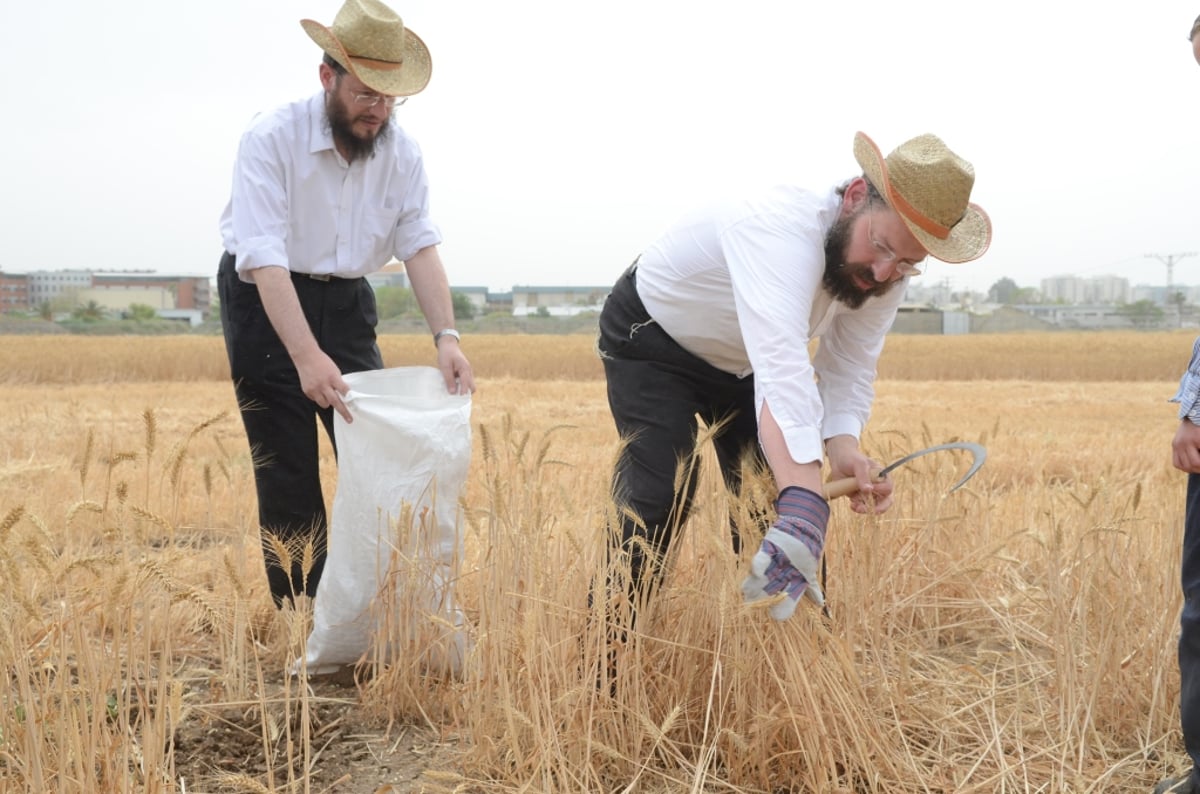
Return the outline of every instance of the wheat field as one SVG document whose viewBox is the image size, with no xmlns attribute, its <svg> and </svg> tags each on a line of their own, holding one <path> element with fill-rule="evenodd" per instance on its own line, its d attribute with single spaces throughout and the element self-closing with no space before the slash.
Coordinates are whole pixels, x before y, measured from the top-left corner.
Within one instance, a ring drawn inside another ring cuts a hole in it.
<svg viewBox="0 0 1200 794">
<path fill-rule="evenodd" d="M 604 633 L 587 604 L 612 510 L 606 487 L 619 442 L 608 417 L 601 369 L 588 336 L 482 336 L 463 340 L 477 372 L 472 469 L 460 499 L 465 547 L 458 590 L 476 640 L 464 680 L 436 680 L 401 662 L 333 692 L 285 675 L 306 639 L 306 610 L 278 612 L 271 606 L 259 551 L 251 464 L 219 338 L 10 337 L 0 352 L 0 391 L 7 414 L 0 437 L 0 654 L 8 679 L 0 704 L 0 792 L 625 792 L 1120 792 L 1145 790 L 1186 763 L 1178 731 L 1178 564 L 1185 478 L 1169 466 L 1176 407 L 1168 402 L 1192 348 L 1193 332 L 890 337 L 881 363 L 874 416 L 862 445 L 881 462 L 945 440 L 978 441 L 988 449 L 988 463 L 964 488 L 947 495 L 964 462 L 953 454 L 928 456 L 896 472 L 897 504 L 882 516 L 863 517 L 835 500 L 826 555 L 829 614 L 805 606 L 782 625 L 739 599 L 745 560 L 731 552 L 726 523 L 730 507 L 706 451 L 697 507 L 679 545 L 664 590 L 621 657 L 615 695 L 595 684 Z M 388 367 L 433 363 L 427 336 L 390 336 L 380 340 Z M 326 497 L 337 487 L 331 452 L 326 448 Z"/>
</svg>

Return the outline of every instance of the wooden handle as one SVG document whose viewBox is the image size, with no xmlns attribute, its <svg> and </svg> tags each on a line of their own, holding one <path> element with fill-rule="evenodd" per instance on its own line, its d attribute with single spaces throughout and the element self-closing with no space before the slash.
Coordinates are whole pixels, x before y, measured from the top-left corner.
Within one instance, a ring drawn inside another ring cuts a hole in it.
<svg viewBox="0 0 1200 794">
<path fill-rule="evenodd" d="M 823 494 L 825 499 L 829 501 L 843 496 L 847 496 L 859 492 L 858 481 L 853 476 L 826 482 L 823 487 Z M 872 472 L 872 479 L 876 481 L 882 481 L 880 474 L 880 470 L 877 469 Z"/>
</svg>

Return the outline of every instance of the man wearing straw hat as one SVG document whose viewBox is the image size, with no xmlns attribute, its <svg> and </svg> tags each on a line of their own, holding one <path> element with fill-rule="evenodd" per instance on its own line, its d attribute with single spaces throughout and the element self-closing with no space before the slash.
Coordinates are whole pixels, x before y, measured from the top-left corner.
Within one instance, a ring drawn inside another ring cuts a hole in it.
<svg viewBox="0 0 1200 794">
<path fill-rule="evenodd" d="M 1180 403 L 1178 415 L 1180 422 L 1172 442 L 1172 459 L 1174 467 L 1188 474 L 1185 507 L 1181 576 L 1184 603 L 1181 615 L 1178 660 L 1180 675 L 1180 712 L 1182 733 L 1186 749 L 1192 761 L 1192 767 L 1186 775 L 1161 781 L 1154 789 L 1154 794 L 1200 794 L 1200 339 L 1196 339 L 1190 362 L 1182 378 L 1178 391 L 1170 401 Z M 1200 15 L 1191 26 L 1189 37 L 1196 61 L 1200 64 Z"/>
<path fill-rule="evenodd" d="M 869 137 L 858 132 L 852 148 L 864 174 L 822 191 L 782 186 L 762 195 L 694 211 L 647 248 L 617 282 L 600 315 L 599 350 L 605 367 L 610 408 L 624 445 L 613 476 L 613 496 L 623 509 L 620 530 L 610 536 L 610 549 L 628 558 L 630 581 L 627 594 L 634 606 L 650 596 L 661 577 L 675 530 L 687 520 L 697 482 L 695 467 L 689 467 L 701 418 L 714 432 L 715 451 L 726 486 L 736 498 L 741 492 L 743 459 L 770 470 L 778 491 L 777 516 L 754 557 L 742 591 L 749 602 L 779 595 L 768 611 L 777 620 L 789 619 L 803 593 L 823 604 L 815 573 L 824 547 L 829 507 L 822 495 L 822 461 L 827 458 L 831 477 L 856 477 L 861 488 L 851 504 L 857 512 L 881 512 L 892 503 L 892 483 L 871 481 L 872 461 L 858 448 L 871 406 L 876 362 L 909 278 L 919 274 L 927 255 L 953 264 L 977 259 L 989 246 L 992 229 L 987 215 L 970 201 L 974 169 L 934 135 L 916 136 L 885 156 Z M 819 348 L 810 356 L 810 341 L 820 338 Z"/>
<path fill-rule="evenodd" d="M 278 607 L 298 594 L 315 595 L 324 565 L 327 518 L 320 482 L 316 417 L 333 440 L 333 410 L 352 421 L 342 398 L 349 388 L 341 375 L 383 367 L 375 331 L 377 318 L 373 290 L 364 278 L 394 259 L 401 260 L 433 336 L 439 368 L 450 391 L 474 391 L 472 368 L 459 346 L 447 278 L 437 248 L 442 238 L 429 213 L 428 183 L 419 146 L 394 122 L 393 109 L 424 89 L 432 73 L 428 49 L 393 10 L 377 0 L 346 0 L 329 27 L 306 18 L 300 25 L 324 52 L 318 93 L 257 117 L 242 135 L 235 164 L 231 196 L 219 223 L 225 249 L 218 276 L 222 321 L 235 390 L 254 459 L 260 522 L 270 591 Z M 291 561 L 283 566 L 273 536 L 289 548 Z"/>
</svg>

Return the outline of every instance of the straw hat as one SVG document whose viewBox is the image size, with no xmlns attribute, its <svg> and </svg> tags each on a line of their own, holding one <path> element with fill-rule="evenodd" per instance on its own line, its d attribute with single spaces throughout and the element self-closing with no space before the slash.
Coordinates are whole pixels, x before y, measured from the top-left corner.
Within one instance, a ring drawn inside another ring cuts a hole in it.
<svg viewBox="0 0 1200 794">
<path fill-rule="evenodd" d="M 854 142 L 854 154 L 866 177 L 898 214 L 921 245 L 935 258 L 950 263 L 973 261 L 986 251 L 991 241 L 991 222 L 980 206 L 968 202 L 974 181 L 974 170 L 970 164 L 956 155 L 936 136 L 927 133 L 901 144 L 885 158 L 874 142 L 862 132 L 857 132 Z"/>
<path fill-rule="evenodd" d="M 330 28 L 310 19 L 300 20 L 304 30 L 326 53 L 369 88 L 382 94 L 393 96 L 408 96 L 421 92 L 426 86 L 431 76 L 431 59 L 426 45 L 410 30 L 406 29 L 400 16 L 378 0 L 346 0 Z"/>
</svg>

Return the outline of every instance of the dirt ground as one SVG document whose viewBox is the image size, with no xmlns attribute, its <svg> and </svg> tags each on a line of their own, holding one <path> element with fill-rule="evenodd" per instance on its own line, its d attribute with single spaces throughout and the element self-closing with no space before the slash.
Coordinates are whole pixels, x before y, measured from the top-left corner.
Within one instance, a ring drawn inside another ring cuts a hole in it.
<svg viewBox="0 0 1200 794">
<path fill-rule="evenodd" d="M 264 720 L 261 703 L 196 708 L 175 735 L 175 779 L 190 794 L 202 792 L 244 792 L 258 794 L 289 791 L 338 794 L 391 794 L 452 790 L 456 784 L 440 785 L 426 773 L 452 770 L 454 746 L 441 742 L 435 731 L 425 726 L 388 724 L 362 703 L 361 694 L 349 675 L 311 682 L 311 760 L 296 756 L 289 761 L 288 720 L 292 734 L 290 744 L 294 749 L 303 746 L 299 736 L 300 702 L 293 691 L 289 706 L 270 709 Z M 305 765 L 310 769 L 307 786 L 302 782 Z M 269 778 L 266 758 L 275 759 Z M 283 682 L 273 682 L 267 688 L 279 690 Z M 197 693 L 196 703 L 204 703 L 203 693 Z"/>
</svg>

